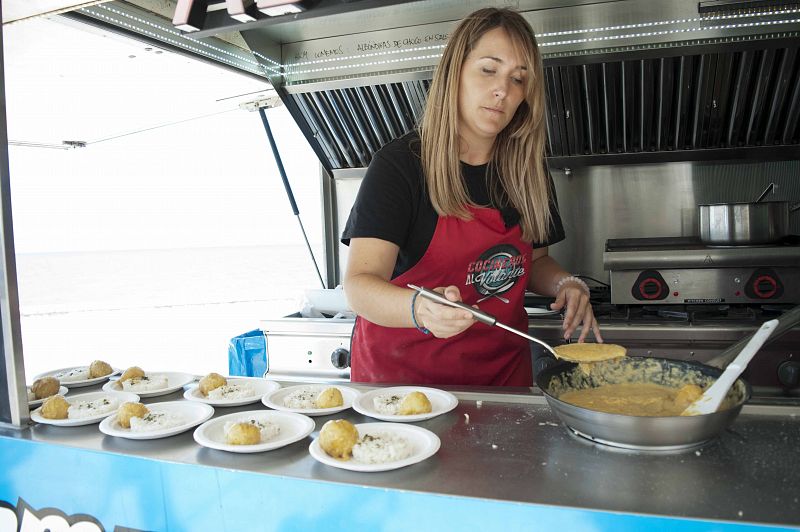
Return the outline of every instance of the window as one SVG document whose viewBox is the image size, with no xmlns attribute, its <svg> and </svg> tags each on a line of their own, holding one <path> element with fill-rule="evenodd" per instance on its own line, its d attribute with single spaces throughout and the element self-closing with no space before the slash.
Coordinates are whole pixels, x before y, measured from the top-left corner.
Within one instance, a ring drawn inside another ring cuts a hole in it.
<svg viewBox="0 0 800 532">
<path fill-rule="evenodd" d="M 240 102 L 256 100 L 267 88 L 267 83 L 135 41 L 45 19 L 37 19 L 4 27 L 10 168 L 22 332 L 27 381 L 43 371 L 104 360 L 121 369 L 135 364 L 149 370 L 227 373 L 227 339 L 257 327 L 261 319 L 280 317 L 299 310 L 304 288 L 319 288 L 319 280 L 290 207 L 258 114 L 239 109 Z M 319 163 L 285 108 L 267 111 L 317 261 L 323 269 Z M 85 148 L 51 149 L 65 140 L 86 142 Z"/>
</svg>

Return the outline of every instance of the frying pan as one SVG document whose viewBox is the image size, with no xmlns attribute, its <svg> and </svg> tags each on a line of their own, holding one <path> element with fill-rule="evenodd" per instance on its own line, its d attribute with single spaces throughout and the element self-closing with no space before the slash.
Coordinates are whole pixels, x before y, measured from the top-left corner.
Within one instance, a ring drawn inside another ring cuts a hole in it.
<svg viewBox="0 0 800 532">
<path fill-rule="evenodd" d="M 540 372 L 536 380 L 550 406 L 564 423 L 576 433 L 597 442 L 624 448 L 642 450 L 669 451 L 696 447 L 715 437 L 733 422 L 752 393 L 750 385 L 739 377 L 725 398 L 730 406 L 713 413 L 691 416 L 650 417 L 605 413 L 580 407 L 557 399 L 560 395 L 569 390 L 582 389 L 617 383 L 655 383 L 677 388 L 685 384 L 696 384 L 705 388 L 722 374 L 722 369 L 701 363 L 653 357 L 630 356 L 601 363 L 600 372 L 593 371 L 588 375 L 574 363 L 559 364 Z M 779 324 L 771 337 L 771 341 L 800 321 L 800 305 L 784 313 L 779 319 Z M 726 366 L 748 341 L 748 337 L 738 342 L 713 359 L 708 363 Z"/>
</svg>

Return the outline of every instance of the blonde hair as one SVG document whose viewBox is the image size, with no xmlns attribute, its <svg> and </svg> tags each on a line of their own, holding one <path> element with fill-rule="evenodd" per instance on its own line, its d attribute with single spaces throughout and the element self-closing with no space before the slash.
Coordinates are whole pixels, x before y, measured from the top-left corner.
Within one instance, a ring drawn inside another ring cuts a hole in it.
<svg viewBox="0 0 800 532">
<path fill-rule="evenodd" d="M 509 9 L 487 8 L 476 11 L 463 20 L 451 35 L 435 73 L 429 92 L 426 107 L 419 128 L 421 143 L 421 158 L 429 195 L 434 208 L 440 216 L 449 215 L 465 219 L 472 218 L 467 206 L 474 205 L 470 199 L 461 173 L 458 104 L 460 78 L 465 59 L 485 33 L 499 27 L 506 32 L 523 60 L 528 72 L 524 98 L 511 121 L 496 137 L 488 168 L 496 177 L 489 189 L 493 202 L 499 203 L 505 200 L 519 212 L 523 240 L 544 242 L 551 224 L 549 179 L 545 165 L 545 100 L 542 61 L 532 29 L 520 14 Z"/>
</svg>

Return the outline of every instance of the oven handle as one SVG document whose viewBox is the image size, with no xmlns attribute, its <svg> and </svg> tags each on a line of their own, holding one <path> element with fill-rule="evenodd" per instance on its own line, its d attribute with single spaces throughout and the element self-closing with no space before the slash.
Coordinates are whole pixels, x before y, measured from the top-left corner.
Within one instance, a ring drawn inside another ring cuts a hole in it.
<svg viewBox="0 0 800 532">
<path fill-rule="evenodd" d="M 757 330 L 753 333 L 748 335 L 737 342 L 706 363 L 708 365 L 720 368 L 724 368 L 732 361 L 755 334 Z M 783 334 L 800 322 L 800 304 L 778 317 L 779 324 L 770 336 L 769 341 L 765 345 L 777 339 Z"/>
</svg>

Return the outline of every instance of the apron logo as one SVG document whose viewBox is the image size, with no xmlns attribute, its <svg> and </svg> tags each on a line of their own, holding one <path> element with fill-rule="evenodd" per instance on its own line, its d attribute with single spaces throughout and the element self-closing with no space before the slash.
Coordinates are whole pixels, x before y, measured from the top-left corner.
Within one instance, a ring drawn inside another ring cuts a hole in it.
<svg viewBox="0 0 800 532">
<path fill-rule="evenodd" d="M 474 285 L 475 290 L 484 297 L 479 302 L 491 297 L 495 297 L 508 304 L 508 299 L 499 296 L 510 290 L 515 284 L 517 279 L 525 275 L 525 258 L 513 245 L 503 244 L 491 248 L 483 253 L 478 260 L 472 262 L 468 265 L 465 286 Z"/>
</svg>

